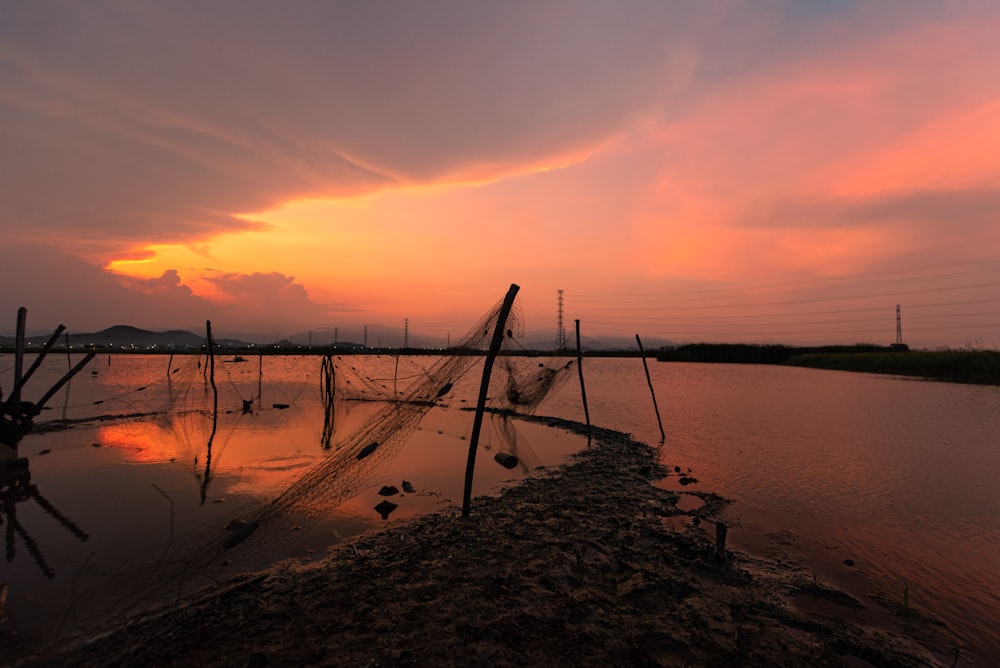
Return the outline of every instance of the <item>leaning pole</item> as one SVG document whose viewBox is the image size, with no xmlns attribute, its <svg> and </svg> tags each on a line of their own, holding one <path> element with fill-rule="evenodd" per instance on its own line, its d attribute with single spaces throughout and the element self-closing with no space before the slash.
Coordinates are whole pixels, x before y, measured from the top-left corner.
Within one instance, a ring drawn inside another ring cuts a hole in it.
<svg viewBox="0 0 1000 668">
<path fill-rule="evenodd" d="M 485 358 L 482 379 L 470 441 L 466 472 L 463 498 L 462 517 L 467 517 L 470 511 L 473 475 L 479 439 L 493 364 L 502 344 L 507 320 L 512 309 L 514 301 L 519 290 L 519 286 L 512 283 L 499 311 L 497 321 L 489 349 Z"/>
</svg>

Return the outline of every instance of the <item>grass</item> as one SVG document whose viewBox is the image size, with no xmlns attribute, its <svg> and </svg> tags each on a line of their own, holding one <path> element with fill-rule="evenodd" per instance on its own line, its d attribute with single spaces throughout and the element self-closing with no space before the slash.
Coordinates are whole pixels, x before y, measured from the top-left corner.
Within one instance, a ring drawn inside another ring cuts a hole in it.
<svg viewBox="0 0 1000 668">
<path fill-rule="evenodd" d="M 942 349 L 934 350 L 833 353 L 807 353 L 791 356 L 785 364 L 798 366 L 911 376 L 951 382 L 986 384 L 1000 384 L 1000 351 L 969 349 Z"/>
<path fill-rule="evenodd" d="M 662 348 L 657 354 L 658 361 L 681 362 L 790 365 L 817 368 L 909 376 L 951 382 L 1000 385 L 1000 351 L 975 348 L 916 350 L 867 344 L 800 347 L 772 344 L 716 344 L 701 343 Z"/>
</svg>

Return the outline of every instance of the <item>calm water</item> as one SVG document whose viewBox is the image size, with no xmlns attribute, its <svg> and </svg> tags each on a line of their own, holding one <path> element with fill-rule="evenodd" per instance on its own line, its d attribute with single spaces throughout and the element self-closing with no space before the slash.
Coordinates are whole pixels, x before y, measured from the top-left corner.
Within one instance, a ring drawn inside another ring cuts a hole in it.
<svg viewBox="0 0 1000 668">
<path fill-rule="evenodd" d="M 701 489 L 720 492 L 736 501 L 728 516 L 742 525 L 729 534 L 735 542 L 759 547 L 761 534 L 780 534 L 783 547 L 821 578 L 862 596 L 880 588 L 898 599 L 906 586 L 911 604 L 944 620 L 974 648 L 978 665 L 1000 662 L 1000 633 L 992 626 L 1000 612 L 1000 497 L 994 487 L 1000 476 L 1000 390 L 839 372 L 762 366 L 649 363 L 666 433 L 664 462 L 693 468 Z M 168 375 L 166 357 L 119 356 L 94 360 L 36 421 L 150 412 L 154 417 L 86 423 L 69 430 L 25 437 L 18 454 L 30 458 L 30 481 L 51 505 L 89 537 L 87 541 L 32 499 L 17 504 L 17 521 L 29 540 L 17 534 L 13 561 L 0 563 L 0 582 L 10 583 L 10 619 L 20 629 L 67 629 L 95 612 L 136 602 L 123 594 L 134 582 L 155 580 L 168 560 L 262 499 L 268 499 L 326 456 L 323 425 L 334 421 L 333 447 L 385 404 L 338 402 L 332 415 L 320 397 L 320 358 L 291 357 L 216 364 L 220 416 L 212 434 L 211 393 L 194 357 L 175 357 Z M 387 523 L 374 511 L 380 486 L 411 482 L 415 492 L 391 497 L 399 506 L 387 522 L 460 503 L 471 416 L 480 370 L 476 365 L 438 407 L 429 410 L 396 458 L 366 479 L 366 490 L 315 521 L 292 527 L 278 557 L 321 558 L 326 545 Z M 581 439 L 545 427 L 490 418 L 486 424 L 476 472 L 476 494 L 492 491 L 540 466 L 552 466 L 583 445 Z M 592 422 L 658 443 L 659 431 L 640 359 L 585 359 L 584 366 Z M 338 383 L 390 398 L 424 376 L 428 358 L 348 357 L 338 361 Z M 537 413 L 584 420 L 576 373 L 538 408 Z M 52 357 L 30 384 L 26 399 L 40 395 L 66 368 L 66 358 Z M 491 460 L 496 451 L 515 451 L 523 465 L 510 472 Z M 0 387 L 9 388 L 12 358 L 0 357 Z M 243 400 L 252 400 L 253 413 L 242 413 Z"/>
<path fill-rule="evenodd" d="M 650 369 L 667 436 L 663 457 L 667 463 L 693 467 L 702 489 L 716 491 L 738 501 L 728 514 L 744 526 L 729 533 L 735 541 L 760 545 L 754 534 L 777 532 L 820 578 L 864 596 L 879 588 L 900 600 L 906 586 L 911 604 L 941 618 L 976 650 L 975 665 L 1000 665 L 1000 503 L 1000 388 L 949 384 L 845 372 L 765 366 L 654 363 Z M 659 432 L 640 360 L 584 360 L 592 421 L 631 433 L 645 442 L 658 442 Z M 565 391 L 554 405 L 542 406 L 542 413 L 558 409 L 574 417 L 583 416 Z M 854 569 L 842 564 L 847 557 L 857 562 Z"/>
</svg>

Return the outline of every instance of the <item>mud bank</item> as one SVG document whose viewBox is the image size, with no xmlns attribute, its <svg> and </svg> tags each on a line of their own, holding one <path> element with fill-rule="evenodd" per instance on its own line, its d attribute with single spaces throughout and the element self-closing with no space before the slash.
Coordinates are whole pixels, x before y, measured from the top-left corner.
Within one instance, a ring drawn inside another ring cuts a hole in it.
<svg viewBox="0 0 1000 668">
<path fill-rule="evenodd" d="M 731 551 L 717 560 L 714 523 L 726 506 L 725 499 L 698 491 L 704 503 L 689 511 L 678 508 L 680 493 L 651 484 L 674 472 L 658 464 L 658 451 L 619 432 L 593 429 L 593 446 L 559 469 L 544 471 L 497 496 L 475 499 L 470 518 L 462 519 L 457 508 L 404 523 L 389 522 L 386 530 L 340 543 L 321 563 L 282 562 L 265 571 L 238 575 L 166 606 L 115 620 L 99 629 L 89 629 L 57 647 L 21 651 L 11 665 L 456 666 L 592 666 L 755 665 L 910 666 L 940 665 L 916 637 L 875 630 L 838 615 L 804 611 L 791 600 L 804 596 L 838 601 L 839 594 L 770 561 Z M 582 431 L 582 425 L 550 418 L 530 418 L 572 431 Z M 0 642 L 15 648 L 18 639 L 9 636 Z"/>
</svg>

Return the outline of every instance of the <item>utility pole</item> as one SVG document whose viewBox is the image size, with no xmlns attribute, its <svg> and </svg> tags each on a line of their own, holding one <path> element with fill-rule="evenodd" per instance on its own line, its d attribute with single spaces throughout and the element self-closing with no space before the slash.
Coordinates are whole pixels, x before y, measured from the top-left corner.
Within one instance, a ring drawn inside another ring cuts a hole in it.
<svg viewBox="0 0 1000 668">
<path fill-rule="evenodd" d="M 364 325 L 363 342 L 363 347 L 367 349 L 367 347 L 368 325 Z"/>
<path fill-rule="evenodd" d="M 557 351 L 563 351 L 567 348 L 566 338 L 566 334 L 564 326 L 564 312 L 563 310 L 564 290 L 558 288 L 557 293 L 557 329 L 555 347 Z"/>
<path fill-rule="evenodd" d="M 896 345 L 903 345 L 901 326 L 901 308 L 898 303 L 896 306 Z"/>
</svg>

